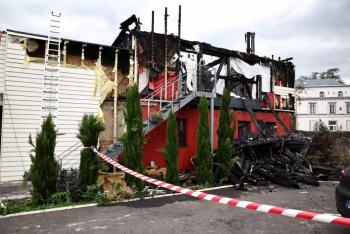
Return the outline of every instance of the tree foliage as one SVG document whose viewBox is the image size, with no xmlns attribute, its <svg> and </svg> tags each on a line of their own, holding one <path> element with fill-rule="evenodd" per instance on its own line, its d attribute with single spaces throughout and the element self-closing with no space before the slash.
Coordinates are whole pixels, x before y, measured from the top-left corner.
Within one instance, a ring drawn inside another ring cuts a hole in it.
<svg viewBox="0 0 350 234">
<path fill-rule="evenodd" d="M 124 116 L 126 128 L 126 132 L 123 136 L 122 139 L 124 147 L 124 159 L 126 167 L 141 173 L 145 170 L 144 169 L 141 160 L 143 153 L 144 136 L 143 129 L 143 125 L 141 108 L 140 103 L 140 97 L 137 85 L 133 85 L 128 88 L 126 95 L 126 109 L 124 112 Z M 134 177 L 130 175 L 126 175 L 126 182 L 130 187 L 134 187 L 140 191 L 143 187 L 143 183 L 141 180 Z"/>
<path fill-rule="evenodd" d="M 213 176 L 213 159 L 211 149 L 211 145 L 209 135 L 208 107 L 207 99 L 205 97 L 201 97 L 199 107 L 199 123 L 197 133 L 197 160 L 196 177 L 198 184 L 212 184 Z"/>
<path fill-rule="evenodd" d="M 174 184 L 178 184 L 179 182 L 178 165 L 178 153 L 179 149 L 178 136 L 177 124 L 175 115 L 171 112 L 170 111 L 169 117 L 167 123 L 167 139 L 166 146 L 163 151 L 163 153 L 166 163 L 167 170 L 166 173 L 166 182 Z"/>
<path fill-rule="evenodd" d="M 317 79 L 333 79 L 337 80 L 341 83 L 344 83 L 341 78 L 339 74 L 340 70 L 339 68 L 330 68 L 323 72 L 313 72 L 309 75 L 311 76 L 300 76 L 299 78 L 300 80 Z"/>
<path fill-rule="evenodd" d="M 236 159 L 232 161 L 233 156 L 234 152 L 234 126 L 235 118 L 234 114 L 230 113 L 230 95 L 229 91 L 225 89 L 223 94 L 222 99 L 220 110 L 219 126 L 217 130 L 218 140 L 218 146 L 216 154 L 216 161 L 218 166 L 217 179 L 222 182 L 224 182 L 230 176 L 231 170 L 233 166 Z"/>
<path fill-rule="evenodd" d="M 56 193 L 56 183 L 58 175 L 59 166 L 55 158 L 54 154 L 56 143 L 57 131 L 53 122 L 51 114 L 50 114 L 47 119 L 43 122 L 41 130 L 36 136 L 35 145 L 33 141 L 31 135 L 29 135 L 29 144 L 33 146 L 32 152 L 30 156 L 32 163 L 30 169 L 30 176 L 33 187 L 33 200 L 37 203 L 43 203 L 47 201 L 51 194 Z"/>
<path fill-rule="evenodd" d="M 85 147 L 90 147 L 92 146 L 97 147 L 99 134 L 105 129 L 103 122 L 96 116 L 92 115 L 85 114 L 83 117 L 81 122 L 79 126 L 79 132 L 77 136 Z M 82 186 L 84 189 L 88 186 L 96 183 L 98 170 L 100 166 L 99 163 L 98 157 L 91 148 L 85 148 L 81 150 L 80 167 L 80 171 L 79 176 Z"/>
</svg>

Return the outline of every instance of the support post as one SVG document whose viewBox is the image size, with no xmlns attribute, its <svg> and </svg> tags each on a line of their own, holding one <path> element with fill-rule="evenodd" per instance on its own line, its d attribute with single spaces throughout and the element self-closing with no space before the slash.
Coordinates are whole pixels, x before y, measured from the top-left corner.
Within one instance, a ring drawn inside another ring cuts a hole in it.
<svg viewBox="0 0 350 234">
<path fill-rule="evenodd" d="M 182 96 L 182 92 L 183 86 L 182 88 L 183 83 L 182 82 L 181 65 L 181 60 L 180 62 L 181 55 L 180 57 L 181 51 L 181 5 L 179 5 L 178 25 L 178 44 L 177 53 L 179 57 L 178 58 L 176 65 L 176 74 L 178 78 L 178 87 L 177 96 Z M 181 78 L 180 76 L 181 73 Z"/>
<path fill-rule="evenodd" d="M 164 17 L 165 21 L 165 56 L 164 73 L 164 77 L 165 85 L 164 83 L 165 92 L 164 99 L 167 100 L 167 87 L 168 73 L 167 75 L 168 71 L 166 70 L 168 70 L 167 53 L 167 18 L 168 16 L 167 11 L 167 7 L 165 7 L 165 13 Z"/>
<path fill-rule="evenodd" d="M 151 32 L 151 57 L 150 62 L 153 69 L 154 63 L 154 11 L 152 11 L 152 17 Z"/>
<path fill-rule="evenodd" d="M 116 142 L 117 134 L 117 110 L 118 92 L 118 81 L 117 83 L 118 77 L 118 49 L 116 49 L 115 54 L 115 66 L 114 83 L 114 105 L 113 122 L 113 140 L 114 144 Z"/>
</svg>

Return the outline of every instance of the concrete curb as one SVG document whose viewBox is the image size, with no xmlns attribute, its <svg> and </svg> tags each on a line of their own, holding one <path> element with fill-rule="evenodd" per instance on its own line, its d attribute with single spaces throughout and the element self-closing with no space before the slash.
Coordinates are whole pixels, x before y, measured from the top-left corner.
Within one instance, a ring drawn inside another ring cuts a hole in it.
<svg viewBox="0 0 350 234">
<path fill-rule="evenodd" d="M 62 207 L 46 209 L 32 211 L 17 213 L 6 215 L 0 215 L 0 219 L 3 219 L 13 217 L 35 214 L 45 213 L 58 211 L 76 209 L 81 208 L 98 206 L 98 204 L 96 203 L 88 203 L 90 204 L 77 205 Z M 112 205 L 121 203 L 134 202 L 132 201 L 146 200 L 174 196 L 183 195 L 185 194 L 179 193 L 174 193 L 172 194 L 168 194 L 152 196 L 152 197 L 137 198 L 119 201 L 109 203 Z M 214 187 L 197 190 L 195 191 L 201 191 L 199 192 L 205 191 L 209 191 L 227 188 L 233 187 L 233 185 L 227 185 L 225 186 Z"/>
</svg>

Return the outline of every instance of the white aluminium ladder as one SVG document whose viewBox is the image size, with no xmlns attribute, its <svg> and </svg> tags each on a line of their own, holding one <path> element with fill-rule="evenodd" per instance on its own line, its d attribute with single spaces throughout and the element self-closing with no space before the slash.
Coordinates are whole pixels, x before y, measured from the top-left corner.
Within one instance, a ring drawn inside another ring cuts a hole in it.
<svg viewBox="0 0 350 234">
<path fill-rule="evenodd" d="M 51 14 L 50 21 L 48 38 L 45 55 L 45 64 L 44 71 L 42 105 L 42 114 L 41 116 L 43 121 L 51 114 L 55 123 L 57 123 L 58 113 L 58 90 L 59 86 L 60 66 L 61 53 L 60 44 L 61 39 L 60 37 L 60 33 L 61 13 L 57 14 L 53 12 Z"/>
</svg>

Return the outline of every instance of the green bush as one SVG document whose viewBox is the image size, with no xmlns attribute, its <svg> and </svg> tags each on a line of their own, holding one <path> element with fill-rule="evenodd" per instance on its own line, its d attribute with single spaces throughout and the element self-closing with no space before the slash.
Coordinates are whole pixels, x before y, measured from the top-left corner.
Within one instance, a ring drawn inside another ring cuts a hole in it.
<svg viewBox="0 0 350 234">
<path fill-rule="evenodd" d="M 131 169 L 140 173 L 143 173 L 144 169 L 141 159 L 143 155 L 143 147 L 144 141 L 143 124 L 141 108 L 140 103 L 140 97 L 137 84 L 129 87 L 126 94 L 126 103 L 125 107 L 124 116 L 126 128 L 126 132 L 122 138 L 124 149 L 124 158 L 125 166 Z M 144 184 L 141 180 L 130 175 L 126 173 L 125 180 L 129 187 L 134 187 L 138 190 L 142 190 Z"/>
<path fill-rule="evenodd" d="M 211 144 L 209 136 L 209 132 L 208 109 L 208 105 L 206 97 L 201 97 L 199 107 L 199 123 L 197 133 L 197 160 L 196 177 L 197 183 L 202 184 L 212 184 L 213 176 L 213 159 L 211 149 Z"/>
<path fill-rule="evenodd" d="M 218 140 L 218 146 L 216 154 L 216 164 L 218 165 L 217 180 L 221 182 L 226 181 L 230 175 L 232 167 L 232 160 L 234 152 L 234 128 L 235 118 L 234 114 L 230 114 L 230 92 L 225 89 L 223 94 L 222 99 L 220 110 L 219 125 L 217 130 Z"/>
<path fill-rule="evenodd" d="M 165 175 L 166 182 L 171 183 L 176 185 L 179 184 L 178 162 L 178 153 L 179 149 L 178 138 L 178 134 L 176 118 L 174 114 L 175 113 L 170 112 L 169 117 L 167 123 L 167 140 L 165 148 L 163 149 L 163 153 L 166 163 L 167 170 L 166 173 L 166 177 Z"/>
<path fill-rule="evenodd" d="M 91 201 L 95 200 L 96 196 L 100 193 L 100 189 L 95 185 L 91 185 L 86 187 L 86 190 L 82 197 L 83 197 L 83 199 L 87 201 Z"/>
<path fill-rule="evenodd" d="M 52 116 L 50 114 L 47 119 L 42 124 L 41 132 L 37 133 L 35 145 L 33 142 L 31 135 L 29 135 L 29 144 L 33 146 L 32 154 L 30 156 L 32 163 L 30 169 L 30 176 L 33 187 L 33 191 L 32 194 L 34 202 L 41 204 L 46 202 L 50 195 L 56 192 L 56 182 L 58 176 L 59 166 L 55 158 L 54 154 L 56 143 L 57 131 L 54 124 L 52 120 Z"/>
<path fill-rule="evenodd" d="M 53 194 L 52 194 L 49 199 L 48 201 L 50 204 L 57 205 L 65 205 L 70 204 L 72 203 L 72 199 L 70 193 L 68 192 L 57 192 Z"/>
<path fill-rule="evenodd" d="M 98 172 L 100 166 L 99 162 L 98 157 L 91 148 L 85 148 L 81 150 L 80 167 L 80 179 L 83 190 L 85 187 L 96 183 Z M 97 117 L 93 115 L 89 115 L 85 114 L 80 124 L 79 129 L 79 133 L 77 136 L 85 147 L 90 147 L 92 146 L 97 147 L 99 133 L 106 129 L 105 128 L 103 122 Z"/>
</svg>

